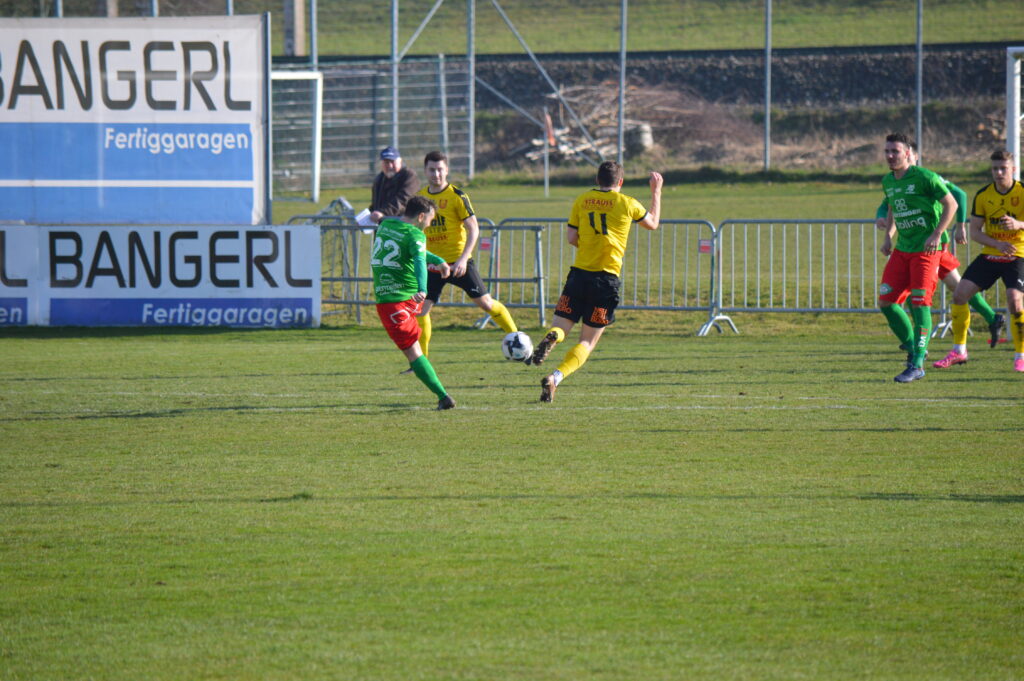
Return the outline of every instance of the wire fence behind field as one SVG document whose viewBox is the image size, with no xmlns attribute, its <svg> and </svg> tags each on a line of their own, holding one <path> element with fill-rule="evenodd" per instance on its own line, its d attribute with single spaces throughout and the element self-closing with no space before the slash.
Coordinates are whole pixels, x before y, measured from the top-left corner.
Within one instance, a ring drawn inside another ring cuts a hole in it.
<svg viewBox="0 0 1024 681">
<path fill-rule="evenodd" d="M 656 232 L 634 227 L 623 264 L 620 309 L 671 312 L 707 312 L 707 320 L 697 333 L 701 336 L 726 325 L 739 332 L 731 316 L 742 313 L 876 313 L 880 280 L 887 258 L 878 251 L 883 238 L 870 220 L 726 220 L 717 227 L 707 221 L 664 219 Z M 493 297 L 511 308 L 535 311 L 538 325 L 545 326 L 576 254 L 567 241 L 565 221 L 559 218 L 514 218 L 497 223 L 479 217 L 481 232 L 475 261 Z M 291 221 L 321 224 L 322 234 L 324 315 L 346 315 L 361 324 L 363 306 L 374 304 L 369 260 L 373 230 L 355 225 L 350 206 L 337 205 L 332 215 L 297 216 Z M 934 302 L 937 334 L 946 332 L 950 291 L 940 284 Z M 473 307 L 474 303 L 458 287 L 447 286 L 438 302 L 440 306 Z M 994 308 L 1005 307 L 1005 293 L 996 285 L 985 296 Z M 981 247 L 971 244 L 958 246 L 963 270 Z M 486 327 L 491 319 L 482 313 L 475 326 Z"/>
</svg>

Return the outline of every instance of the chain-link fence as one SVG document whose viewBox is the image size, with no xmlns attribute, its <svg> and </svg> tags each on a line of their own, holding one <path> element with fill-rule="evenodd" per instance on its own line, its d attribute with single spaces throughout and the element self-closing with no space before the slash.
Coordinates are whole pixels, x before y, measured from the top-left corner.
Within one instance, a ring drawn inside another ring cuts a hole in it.
<svg viewBox="0 0 1024 681">
<path fill-rule="evenodd" d="M 379 170 L 379 149 L 396 142 L 407 164 L 419 168 L 426 153 L 432 150 L 446 150 L 451 168 L 460 173 L 467 169 L 470 150 L 469 137 L 468 68 L 466 60 L 440 57 L 432 59 L 404 60 L 399 69 L 399 89 L 398 140 L 392 140 L 393 105 L 391 64 L 383 61 L 368 61 L 319 64 L 324 80 L 322 181 L 323 186 L 350 186 L 368 183 Z M 274 179 L 275 193 L 309 187 L 310 155 L 312 129 L 312 88 L 308 81 L 283 80 L 274 82 L 273 101 Z"/>
</svg>

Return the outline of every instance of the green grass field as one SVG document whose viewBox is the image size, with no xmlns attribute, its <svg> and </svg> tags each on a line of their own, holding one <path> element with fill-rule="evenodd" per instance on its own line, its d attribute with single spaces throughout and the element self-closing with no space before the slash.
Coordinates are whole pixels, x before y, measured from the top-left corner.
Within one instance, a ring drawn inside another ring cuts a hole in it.
<svg viewBox="0 0 1024 681">
<path fill-rule="evenodd" d="M 737 317 L 742 334 L 696 338 L 700 316 L 623 313 L 586 366 L 561 386 L 552 405 L 537 403 L 539 370 L 500 360 L 499 332 L 467 330 L 450 308 L 436 320 L 432 359 L 459 408 L 436 413 L 434 397 L 411 376 L 399 376 L 403 358 L 375 324 L 296 331 L 1 330 L 0 354 L 0 679 L 397 679 L 1016 679 L 1024 676 L 1024 540 L 1021 377 L 1012 373 L 1007 346 L 990 351 L 976 335 L 969 364 L 904 387 L 891 382 L 902 361 L 880 317 Z"/>
<path fill-rule="evenodd" d="M 716 225 L 727 218 L 777 218 L 781 219 L 808 218 L 836 219 L 873 217 L 882 197 L 880 181 L 883 173 L 880 167 L 876 182 L 799 182 L 771 184 L 734 182 L 722 183 L 666 181 L 662 198 L 662 218 L 707 220 Z M 576 196 L 593 185 L 594 179 L 588 176 L 575 184 L 551 185 L 549 197 L 544 197 L 542 180 L 529 184 L 494 183 L 484 178 L 467 186 L 453 176 L 452 181 L 469 192 L 476 214 L 496 222 L 513 217 L 567 217 Z M 358 211 L 370 203 L 370 187 L 337 188 L 323 191 L 319 206 L 303 201 L 275 201 L 274 206 L 274 222 L 280 224 L 293 215 L 315 213 L 340 195 L 346 197 Z M 650 197 L 649 185 L 633 178 L 623 191 L 647 203 Z M 985 183 L 979 178 L 961 184 L 971 195 Z M 647 172 L 638 170 L 632 177 L 645 177 Z"/>
<path fill-rule="evenodd" d="M 745 0 L 698 1 L 690 0 L 629 0 L 628 45 L 631 50 L 755 49 L 764 47 L 764 3 Z M 916 4 L 889 0 L 805 0 L 795 3 L 775 3 L 773 7 L 773 45 L 778 48 L 822 46 L 913 44 L 916 39 Z M 616 52 L 619 48 L 620 3 L 579 0 L 559 4 L 533 0 L 502 0 L 500 5 L 534 52 Z M 930 0 L 924 4 L 924 40 L 929 43 L 996 41 L 1014 41 L 1024 34 L 1024 14 L 994 0 Z M 322 55 L 389 55 L 391 18 L 389 2 L 363 5 L 358 12 L 334 11 L 330 4 L 321 2 L 318 18 L 320 29 L 317 42 Z M 409 52 L 413 54 L 466 54 L 466 2 L 447 0 Z M 489 1 L 476 0 L 476 48 L 479 53 L 522 53 L 522 47 Z M 403 48 L 434 4 L 434 0 L 402 0 L 399 8 L 399 49 Z M 280 30 L 275 41 L 275 54 L 280 53 Z"/>
</svg>

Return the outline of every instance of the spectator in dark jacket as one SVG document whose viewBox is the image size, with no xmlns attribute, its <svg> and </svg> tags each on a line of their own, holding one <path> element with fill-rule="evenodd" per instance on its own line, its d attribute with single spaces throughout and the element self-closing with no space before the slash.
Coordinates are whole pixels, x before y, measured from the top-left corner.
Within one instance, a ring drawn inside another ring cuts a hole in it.
<svg viewBox="0 0 1024 681">
<path fill-rule="evenodd" d="M 407 202 L 420 188 L 419 178 L 413 169 L 404 167 L 402 157 L 395 147 L 387 146 L 380 153 L 380 161 L 381 171 L 373 181 L 370 217 L 374 223 L 378 223 L 385 217 L 403 215 Z"/>
</svg>

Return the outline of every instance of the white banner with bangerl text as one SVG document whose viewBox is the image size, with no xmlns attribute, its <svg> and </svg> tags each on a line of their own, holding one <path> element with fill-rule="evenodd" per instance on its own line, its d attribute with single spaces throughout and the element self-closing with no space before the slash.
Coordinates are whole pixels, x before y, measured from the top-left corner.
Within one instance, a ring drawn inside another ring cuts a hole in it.
<svg viewBox="0 0 1024 681">
<path fill-rule="evenodd" d="M 269 15 L 133 18 L 3 19 L 0 23 L 0 221 L 34 224 L 266 224 L 269 220 L 268 159 L 268 72 L 266 38 Z"/>
<path fill-rule="evenodd" d="M 321 283 L 320 231 L 316 225 L 263 227 L 237 226 L 100 226 L 78 227 L 44 226 L 0 226 L 0 326 L 48 325 L 53 326 L 159 326 L 266 328 L 308 328 L 320 325 Z"/>
</svg>

